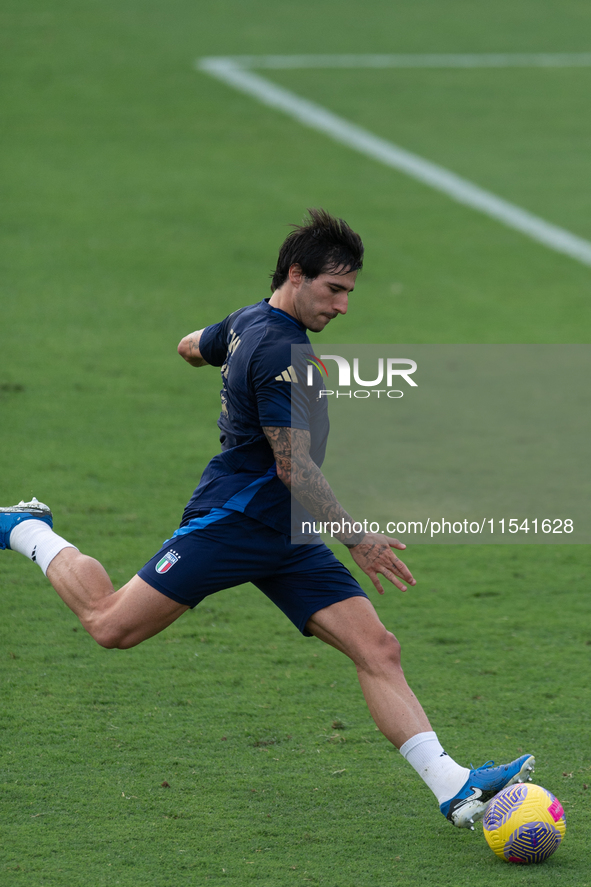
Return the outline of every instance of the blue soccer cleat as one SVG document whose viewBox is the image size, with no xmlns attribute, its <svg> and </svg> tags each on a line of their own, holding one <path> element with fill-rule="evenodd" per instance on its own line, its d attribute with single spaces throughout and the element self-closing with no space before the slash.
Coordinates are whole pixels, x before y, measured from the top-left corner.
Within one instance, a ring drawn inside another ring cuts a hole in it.
<svg viewBox="0 0 591 887">
<path fill-rule="evenodd" d="M 42 521 L 53 528 L 52 513 L 48 506 L 33 498 L 31 501 L 26 503 L 22 501 L 17 506 L 5 507 L 0 507 L 0 549 L 10 549 L 9 541 L 11 532 L 17 525 L 23 521 L 33 519 Z"/>
<path fill-rule="evenodd" d="M 473 829 L 474 820 L 482 819 L 490 802 L 496 794 L 506 787 L 520 782 L 531 781 L 531 774 L 534 770 L 535 758 L 527 754 L 506 765 L 494 766 L 494 762 L 490 761 L 479 768 L 471 770 L 468 780 L 454 797 L 440 805 L 440 810 L 456 827 Z"/>
</svg>

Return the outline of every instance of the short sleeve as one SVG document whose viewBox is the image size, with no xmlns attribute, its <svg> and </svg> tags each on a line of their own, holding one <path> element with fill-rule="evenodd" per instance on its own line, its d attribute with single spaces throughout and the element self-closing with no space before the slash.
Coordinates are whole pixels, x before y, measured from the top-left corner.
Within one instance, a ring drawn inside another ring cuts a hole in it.
<svg viewBox="0 0 591 887">
<path fill-rule="evenodd" d="M 309 415 L 309 405 L 307 399 L 301 397 L 301 393 L 296 383 L 280 383 L 273 380 L 257 389 L 257 405 L 260 423 L 261 427 L 290 427 L 308 430 L 310 426 Z"/>
<path fill-rule="evenodd" d="M 227 339 L 227 335 L 228 323 L 232 314 L 220 322 L 216 324 L 209 326 L 204 329 L 199 342 L 199 350 L 203 358 L 212 366 L 222 366 L 226 359 L 228 346 Z"/>
<path fill-rule="evenodd" d="M 306 430 L 310 429 L 310 406 L 302 372 L 291 365 L 291 345 L 283 343 L 276 347 L 270 347 L 268 342 L 264 351 L 265 359 L 261 360 L 263 349 L 259 348 L 251 364 L 251 380 L 255 393 L 260 424 L 263 427 L 292 427 Z"/>
</svg>

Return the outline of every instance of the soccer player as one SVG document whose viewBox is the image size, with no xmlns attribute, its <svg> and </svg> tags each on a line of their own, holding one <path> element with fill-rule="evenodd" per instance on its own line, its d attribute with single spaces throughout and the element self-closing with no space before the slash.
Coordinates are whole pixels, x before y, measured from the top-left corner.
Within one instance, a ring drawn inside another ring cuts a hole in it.
<svg viewBox="0 0 591 887">
<path fill-rule="evenodd" d="M 305 636 L 313 635 L 347 655 L 355 664 L 364 696 L 378 728 L 396 746 L 434 793 L 444 815 L 457 827 L 468 827 L 484 814 L 488 801 L 505 786 L 528 779 L 535 759 L 527 754 L 507 765 L 469 769 L 453 761 L 444 750 L 401 669 L 399 641 L 384 626 L 362 588 L 320 538 L 294 543 L 291 534 L 291 503 L 311 520 L 337 522 L 344 530 L 338 537 L 381 595 L 381 575 L 403 591 L 416 581 L 396 553 L 406 545 L 384 535 L 351 532 L 354 519 L 341 507 L 321 471 L 328 430 L 326 399 L 318 396 L 318 386 L 306 387 L 292 362 L 292 344 L 311 347 L 306 331 L 321 332 L 338 314 L 345 314 L 363 261 L 363 243 L 347 224 L 322 210 L 311 210 L 309 220 L 292 230 L 281 247 L 269 299 L 238 310 L 220 322 L 184 337 L 177 350 L 192 367 L 219 366 L 222 375 L 221 452 L 209 462 L 186 508 L 179 528 L 146 565 L 117 592 L 102 565 L 53 532 L 51 510 L 36 500 L 0 510 L 0 547 L 14 549 L 37 563 L 91 636 L 105 648 L 130 648 L 161 631 L 205 597 L 226 588 L 251 581 L 276 604 Z"/>
</svg>

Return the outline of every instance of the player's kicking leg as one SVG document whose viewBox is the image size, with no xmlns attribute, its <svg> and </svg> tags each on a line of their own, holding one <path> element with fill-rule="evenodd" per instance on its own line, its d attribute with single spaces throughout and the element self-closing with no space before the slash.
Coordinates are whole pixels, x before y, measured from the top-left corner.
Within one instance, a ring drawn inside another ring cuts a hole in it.
<svg viewBox="0 0 591 887">
<path fill-rule="evenodd" d="M 78 617 L 82 625 L 100 645 L 110 648 L 126 648 L 134 646 L 164 629 L 189 608 L 161 594 L 136 575 L 122 589 L 115 590 L 105 570 L 97 560 L 81 553 L 70 543 L 53 532 L 51 511 L 47 506 L 34 499 L 28 503 L 21 502 L 18 506 L 0 509 L 0 549 L 8 548 L 20 552 L 39 565 L 61 598 Z"/>
<path fill-rule="evenodd" d="M 419 702 L 407 683 L 400 662 L 400 645 L 394 636 L 382 625 L 371 602 L 366 597 L 352 597 L 320 610 L 311 617 L 306 627 L 314 635 L 349 656 L 356 666 L 361 686 L 372 716 L 380 730 L 400 751 L 437 797 L 441 812 L 457 827 L 473 828 L 473 822 L 483 816 L 490 801 L 503 787 L 529 779 L 535 762 L 531 755 L 524 755 L 510 764 L 494 767 L 486 765 L 475 770 L 460 766 L 444 751 Z"/>
</svg>

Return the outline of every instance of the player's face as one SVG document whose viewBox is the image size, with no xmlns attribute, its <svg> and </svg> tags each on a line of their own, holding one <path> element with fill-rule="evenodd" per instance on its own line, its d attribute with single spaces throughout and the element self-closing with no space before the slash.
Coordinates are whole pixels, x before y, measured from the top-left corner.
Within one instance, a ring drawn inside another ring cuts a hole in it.
<svg viewBox="0 0 591 887">
<path fill-rule="evenodd" d="M 297 317 L 306 328 L 314 332 L 318 332 L 324 329 L 327 324 L 339 314 L 346 314 L 348 307 L 348 294 L 353 291 L 358 271 L 347 271 L 343 273 L 338 269 L 333 272 L 319 274 L 317 278 L 309 279 L 302 276 L 298 286 L 294 306 L 297 312 Z"/>
</svg>

